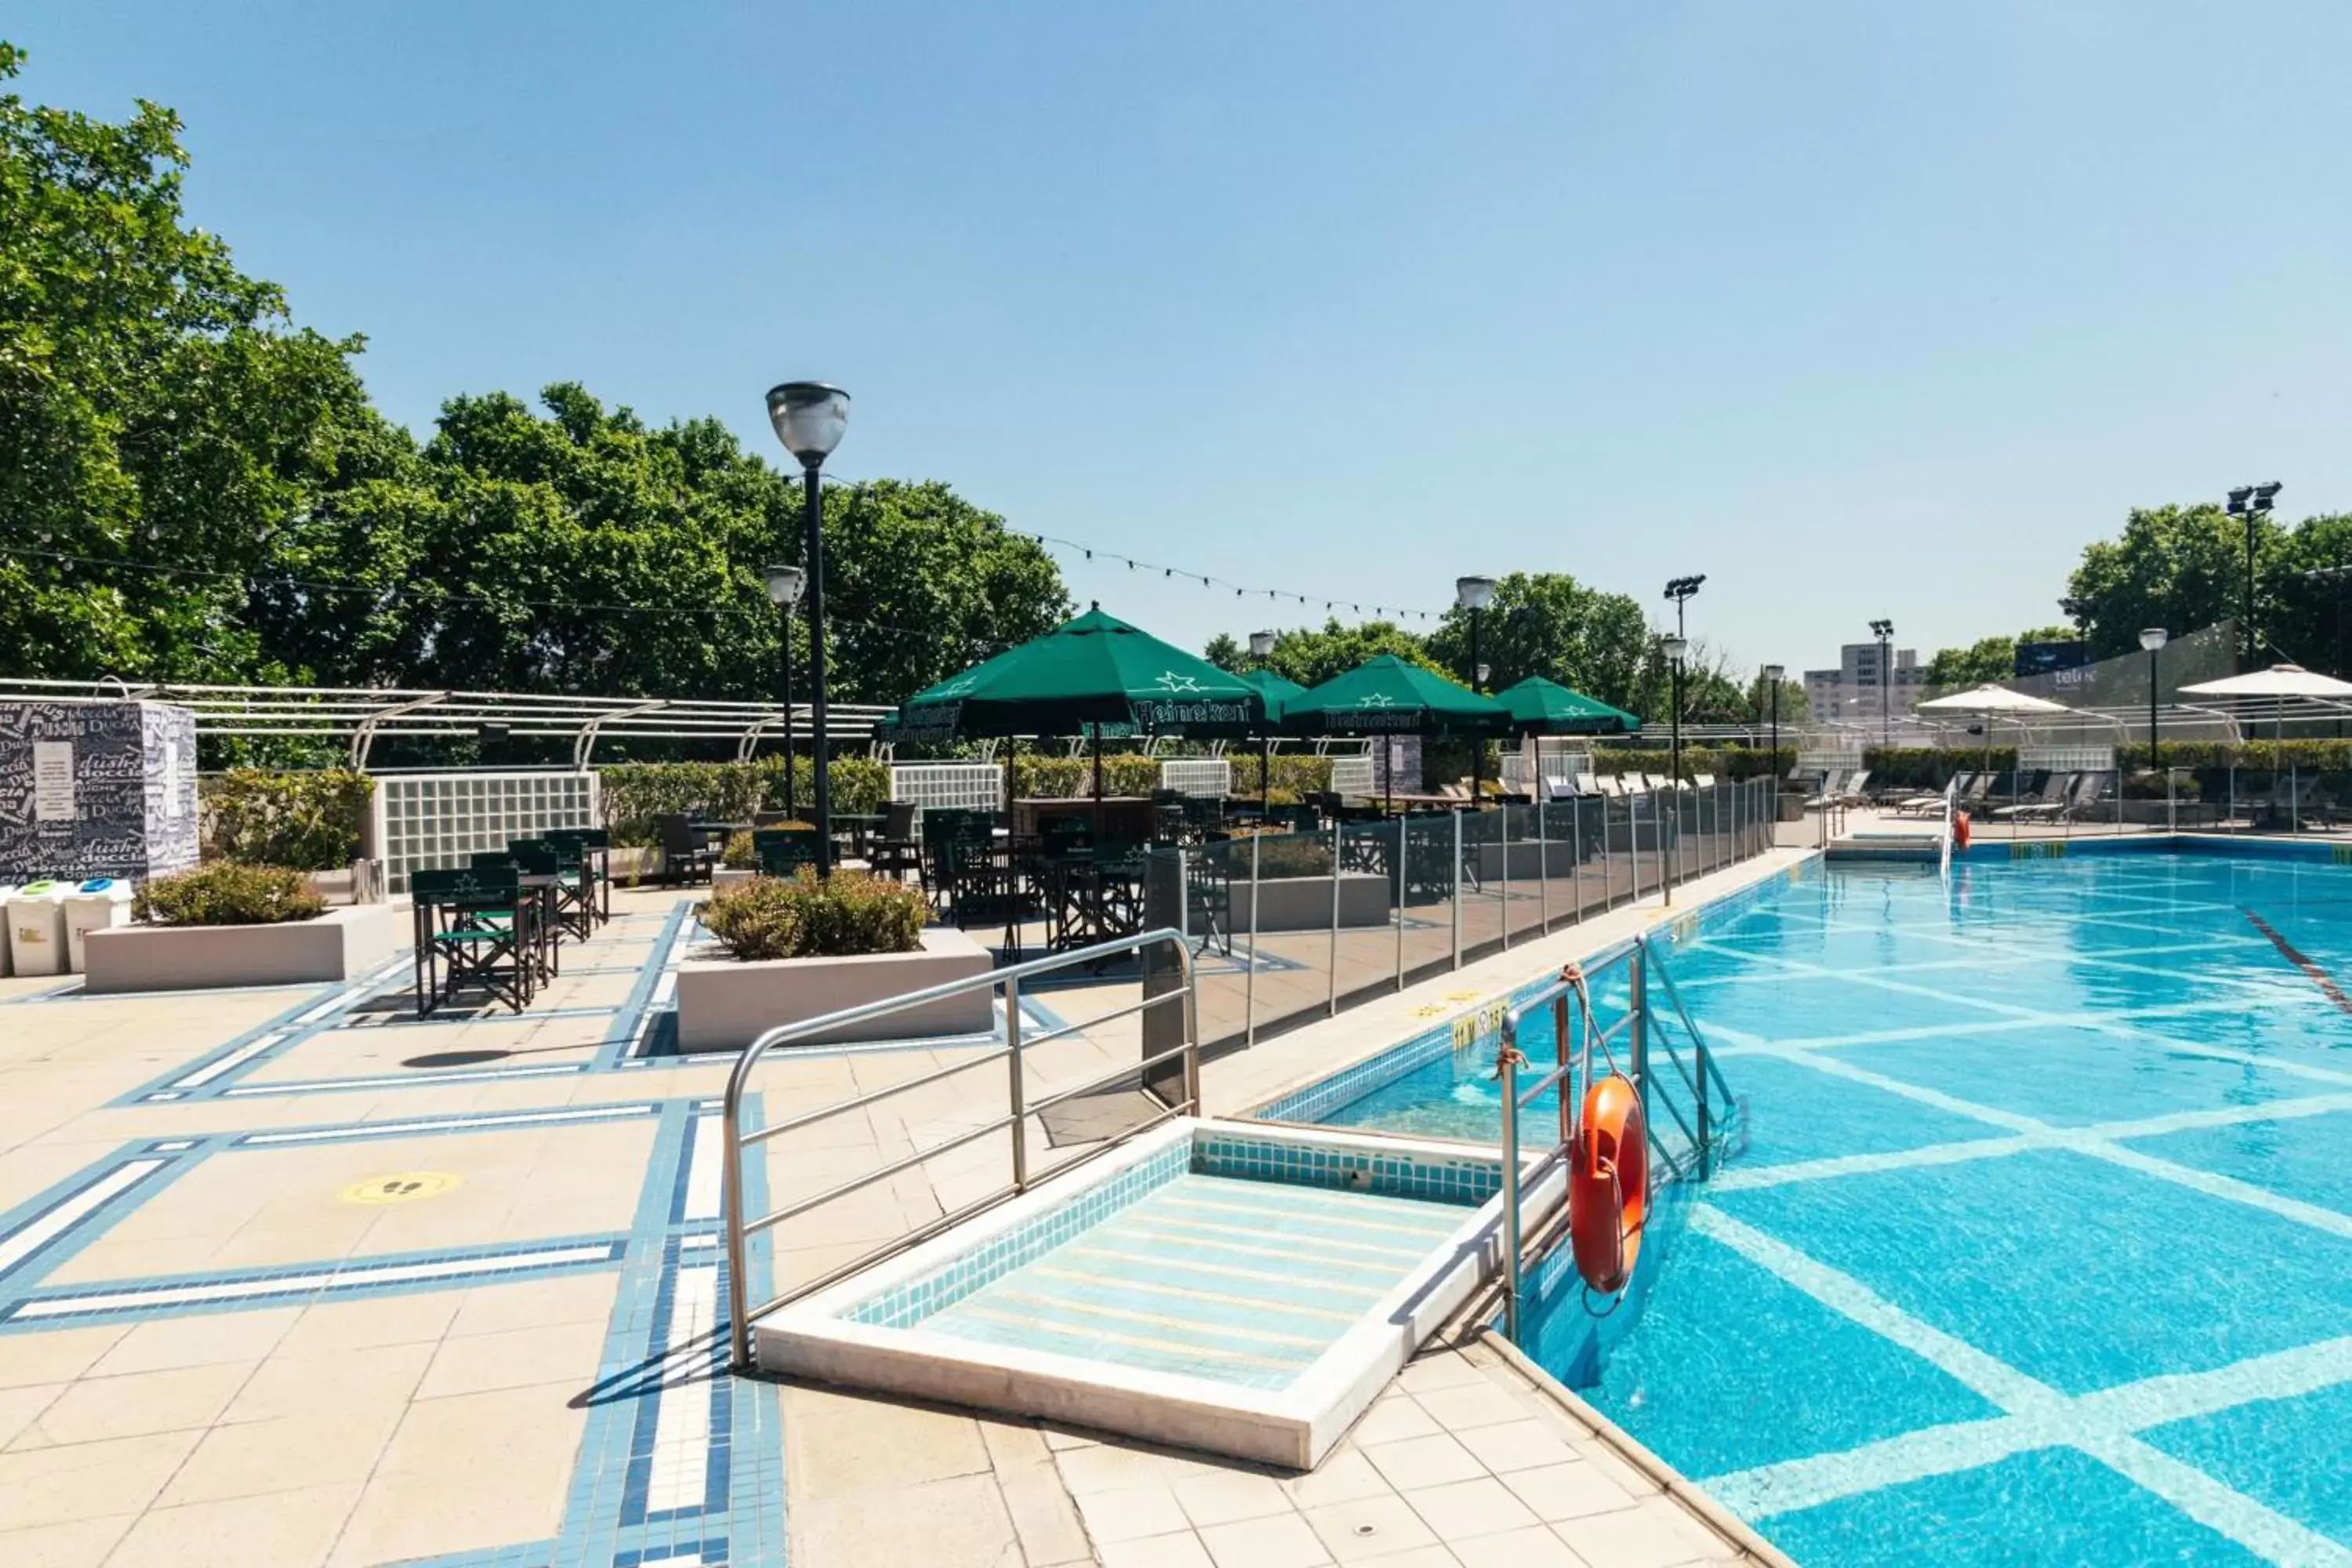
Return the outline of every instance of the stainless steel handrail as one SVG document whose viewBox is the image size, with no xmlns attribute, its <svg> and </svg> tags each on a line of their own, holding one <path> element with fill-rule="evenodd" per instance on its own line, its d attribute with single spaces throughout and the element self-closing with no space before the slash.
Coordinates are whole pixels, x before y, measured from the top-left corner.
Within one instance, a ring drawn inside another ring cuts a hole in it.
<svg viewBox="0 0 2352 1568">
<path fill-rule="evenodd" d="M 1200 1042 L 1193 954 L 1181 931 L 1163 927 L 1127 938 L 1045 957 L 766 1030 L 737 1059 L 722 1100 L 722 1189 L 727 1246 L 730 1365 L 738 1373 L 751 1369 L 751 1326 L 757 1319 L 1087 1161 L 1176 1116 L 1200 1111 Z M 751 1075 L 764 1056 L 777 1046 L 1000 985 L 1005 989 L 1007 1044 L 998 1049 L 748 1132 L 741 1126 L 742 1106 Z M 756 1217 L 745 1212 L 743 1153 L 782 1134 L 994 1062 L 1010 1060 L 1008 1115 L 995 1118 L 817 1194 Z M 1011 1131 L 1013 1179 L 1010 1183 L 755 1307 L 751 1304 L 748 1246 L 751 1236 L 992 1133 Z M 1164 1110 L 1085 1152 L 1034 1175 L 1027 1168 L 1026 1121 L 1050 1107 L 1181 1059 L 1182 1097 Z M 1138 953 L 1164 943 L 1174 952 L 1179 986 L 1125 1006 L 1024 1039 L 1020 1027 L 1020 983 L 1032 977 Z M 1181 1043 L 1033 1103 L 1026 1102 L 1024 1061 L 1028 1047 L 1172 1001 L 1182 1005 Z"/>
<path fill-rule="evenodd" d="M 1574 1090 L 1577 1062 L 1589 1060 L 1591 1050 L 1625 1033 L 1633 1076 L 1646 1110 L 1650 1103 L 1652 1016 L 1647 978 L 1654 969 L 1661 979 L 1696 1060 L 1696 1075 L 1667 1038 L 1658 1040 L 1693 1095 L 1697 1121 L 1696 1132 L 1669 1099 L 1664 1107 L 1696 1149 L 1697 1177 L 1704 1182 L 1711 1174 L 1712 1101 L 1710 1083 L 1729 1106 L 1731 1092 L 1646 931 L 1619 943 L 1582 965 L 1570 965 L 1556 979 L 1504 1013 L 1496 1074 L 1501 1084 L 1501 1126 L 1505 1258 L 1504 1310 L 1506 1337 L 1517 1342 L 1525 1261 L 1521 1211 L 1525 1189 L 1570 1156 L 1580 1110 Z M 1531 1170 L 1521 1169 L 1519 1112 L 1555 1085 L 1559 1090 L 1559 1136 Z M 1521 1089 L 1517 1073 L 1528 1061 L 1517 1045 L 1525 1020 L 1546 1009 L 1553 1013 L 1556 1063 L 1528 1088 Z M 1591 988 L 1621 965 L 1626 970 L 1632 996 L 1625 1015 L 1603 1027 L 1592 1011 Z M 1580 1049 L 1570 1049 L 1569 998 L 1575 997 L 1584 1038 Z M 1679 1180 L 1687 1173 L 1651 1127 L 1649 1140 Z"/>
</svg>

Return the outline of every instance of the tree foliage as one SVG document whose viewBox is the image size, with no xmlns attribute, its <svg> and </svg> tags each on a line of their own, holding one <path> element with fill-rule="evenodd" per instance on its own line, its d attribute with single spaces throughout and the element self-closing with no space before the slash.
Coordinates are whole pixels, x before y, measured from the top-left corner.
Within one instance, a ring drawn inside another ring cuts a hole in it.
<svg viewBox="0 0 2352 1568">
<path fill-rule="evenodd" d="M 331 340 L 293 325 L 280 289 L 238 272 L 225 244 L 185 224 L 179 120 L 144 101 L 120 125 L 26 103 L 0 95 L 0 639 L 26 674 L 747 698 L 776 693 L 781 616 L 763 593 L 763 567 L 800 557 L 801 485 L 748 451 L 713 418 L 653 426 L 568 382 L 545 388 L 538 409 L 504 392 L 452 397 L 423 446 L 371 407 L 353 367 L 362 339 Z M 831 689 L 844 700 L 892 701 L 1054 625 L 1070 606 L 1050 556 L 942 484 L 884 481 L 826 489 L 824 507 Z M 0 83 L 15 78 L 22 56 L 0 43 Z M 797 618 L 795 652 L 806 668 L 808 624 Z"/>
<path fill-rule="evenodd" d="M 1310 688 L 1354 668 L 1380 655 L 1390 654 L 1458 679 L 1461 675 L 1438 661 L 1424 640 L 1387 620 L 1371 620 L 1347 626 L 1332 616 L 1320 629 L 1304 627 L 1278 632 L 1267 665 L 1286 679 Z"/>
<path fill-rule="evenodd" d="M 1530 676 L 1540 676 L 1615 706 L 1638 711 L 1645 691 L 1645 669 L 1654 663 L 1652 635 L 1640 605 L 1628 595 L 1594 590 L 1565 573 L 1513 573 L 1498 580 L 1493 604 L 1478 615 L 1478 659 L 1490 667 L 1489 691 L 1500 690 Z M 1471 667 L 1471 611 L 1452 608 L 1427 640 L 1439 667 L 1463 680 Z M 1664 695 L 1663 664 L 1650 671 L 1657 694 Z"/>
</svg>

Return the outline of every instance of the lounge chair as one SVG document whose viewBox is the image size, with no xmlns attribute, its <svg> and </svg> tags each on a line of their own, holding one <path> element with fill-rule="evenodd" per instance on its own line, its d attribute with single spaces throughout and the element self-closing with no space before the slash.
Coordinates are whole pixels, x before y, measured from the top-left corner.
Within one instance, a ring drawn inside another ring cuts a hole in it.
<svg viewBox="0 0 2352 1568">
<path fill-rule="evenodd" d="M 1847 775 L 1845 770 L 1832 769 L 1823 772 L 1819 787 L 1805 799 L 1804 805 L 1809 808 L 1818 808 L 1833 803 L 1843 795 L 1843 787 Z"/>
<path fill-rule="evenodd" d="M 1604 794 L 1600 781 L 1595 774 L 1588 773 L 1578 773 L 1573 775 L 1573 794 L 1584 796 L 1594 796 Z"/>
<path fill-rule="evenodd" d="M 1838 796 L 1837 804 L 1848 806 L 1857 806 L 1868 804 L 1868 786 L 1873 770 L 1865 768 L 1856 772 Z"/>
<path fill-rule="evenodd" d="M 1911 795 L 1896 803 L 1894 808 L 1895 815 L 1907 816 L 1934 815 L 1940 812 L 1947 797 L 1946 793 L 1940 792 Z M 1971 791 L 1980 794 L 1981 788 L 1977 782 L 1981 775 L 1972 773 L 1962 773 L 1955 776 L 1951 793 L 1957 805 L 1964 808 L 1972 797 Z"/>
<path fill-rule="evenodd" d="M 1995 809 L 1991 815 L 1997 820 L 2027 821 L 2048 817 L 2054 820 L 2083 775 L 2076 773 L 2050 771 L 2041 773 L 2041 788 L 2036 797 Z"/>
</svg>

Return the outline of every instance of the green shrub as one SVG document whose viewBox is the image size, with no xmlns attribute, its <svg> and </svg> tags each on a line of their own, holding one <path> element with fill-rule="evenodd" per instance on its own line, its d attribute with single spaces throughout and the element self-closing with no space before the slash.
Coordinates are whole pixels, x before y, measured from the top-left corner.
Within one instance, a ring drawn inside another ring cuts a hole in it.
<svg viewBox="0 0 2352 1568">
<path fill-rule="evenodd" d="M 753 869 L 757 865 L 757 857 L 751 830 L 742 830 L 730 835 L 720 858 L 720 865 L 725 868 L 736 870 Z"/>
<path fill-rule="evenodd" d="M 699 921 L 735 958 L 747 961 L 809 956 L 849 956 L 910 952 L 918 949 L 928 911 L 921 891 L 903 884 L 853 872 L 837 872 L 825 881 L 817 880 L 813 868 L 804 868 L 791 879 L 759 877 L 713 894 L 701 908 Z"/>
<path fill-rule="evenodd" d="M 654 819 L 669 812 L 735 821 L 785 805 L 783 759 L 779 753 L 750 763 L 679 763 L 613 764 L 598 768 L 603 814 L 616 847 L 652 847 L 659 841 Z M 848 816 L 878 813 L 889 798 L 888 767 L 868 757 L 835 756 L 828 763 L 834 811 Z M 803 755 L 794 759 L 794 789 L 798 806 L 809 807 L 814 801 L 813 760 Z"/>
<path fill-rule="evenodd" d="M 1333 868 L 1333 849 L 1328 837 L 1287 833 L 1259 834 L 1256 847 L 1257 874 L 1261 879 L 1331 876 Z M 1244 874 L 1249 864 L 1247 848 L 1234 850 L 1233 867 Z"/>
<path fill-rule="evenodd" d="M 310 888 L 303 873 L 291 868 L 222 861 L 204 864 L 191 870 L 150 880 L 140 887 L 133 897 L 133 918 L 141 923 L 173 926 L 213 926 L 279 923 L 313 918 L 324 911 L 324 900 Z"/>
<path fill-rule="evenodd" d="M 1306 794 L 1328 792 L 1330 786 L 1332 759 L 1327 755 L 1276 753 L 1272 760 L 1276 804 L 1297 804 Z M 1236 795 L 1255 797 L 1260 794 L 1259 776 L 1260 759 L 1254 750 L 1244 752 L 1239 744 L 1226 755 L 1233 771 L 1233 788 Z"/>
<path fill-rule="evenodd" d="M 292 773 L 241 766 L 199 781 L 203 857 L 207 859 L 318 870 L 342 868 L 360 856 L 373 781 L 342 767 Z"/>
</svg>

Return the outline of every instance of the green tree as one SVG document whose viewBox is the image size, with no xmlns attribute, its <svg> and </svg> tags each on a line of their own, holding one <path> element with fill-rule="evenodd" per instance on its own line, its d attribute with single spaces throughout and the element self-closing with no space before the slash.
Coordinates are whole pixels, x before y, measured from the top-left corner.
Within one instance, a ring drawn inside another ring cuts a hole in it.
<svg viewBox="0 0 2352 1568">
<path fill-rule="evenodd" d="M 2266 640 L 2285 658 L 2342 678 L 2352 663 L 2352 513 L 2317 515 L 2298 522 L 2282 544 L 2276 562 L 2276 596 L 2263 628 Z"/>
<path fill-rule="evenodd" d="M 1248 667 L 1245 649 L 1243 644 L 1228 633 L 1219 633 L 1211 638 L 1203 648 L 1203 658 L 1217 668 L 1237 673 L 1244 672 Z"/>
<path fill-rule="evenodd" d="M 1279 632 L 1267 664 L 1282 676 L 1309 688 L 1352 669 L 1378 655 L 1391 654 L 1425 668 L 1452 674 L 1433 659 L 1423 639 L 1386 620 L 1372 620 L 1344 626 L 1335 616 L 1320 630 L 1304 627 Z"/>
<path fill-rule="evenodd" d="M 292 329 L 279 290 L 236 270 L 226 244 L 184 225 L 179 119 L 144 100 L 120 125 L 26 102 L 15 91 L 0 94 L 0 639 L 25 673 L 79 678 L 111 674 L 202 679 L 303 673 L 305 666 L 268 647 L 247 615 L 254 581 L 275 566 L 284 540 L 328 490 L 399 456 L 369 408 L 351 363 L 362 343 Z M 0 42 L 0 83 L 17 76 L 23 53 Z"/>
<path fill-rule="evenodd" d="M 1802 682 L 1784 678 L 1779 683 L 1778 720 L 1782 726 L 1807 721 L 1810 718 L 1810 700 Z M 1760 670 L 1748 683 L 1746 693 L 1746 710 L 1736 721 L 1762 722 L 1769 720 L 1773 713 L 1771 683 L 1768 682 Z"/>
<path fill-rule="evenodd" d="M 1489 690 L 1499 690 L 1530 676 L 1541 676 L 1618 707 L 1633 708 L 1643 692 L 1643 671 L 1654 641 L 1640 605 L 1630 596 L 1593 590 L 1565 573 L 1513 573 L 1498 581 L 1493 604 L 1479 615 L 1479 658 L 1490 667 Z M 1461 679 L 1470 665 L 1470 611 L 1451 609 L 1429 639 L 1430 653 L 1441 668 Z"/>
<path fill-rule="evenodd" d="M 2246 525 L 2215 504 L 2133 510 L 2119 539 L 2091 543 L 2069 580 L 2068 592 L 2095 660 L 2137 651 L 2140 629 L 2159 626 L 2178 634 L 2240 616 L 2244 605 Z M 2287 530 L 2265 515 L 2255 522 L 2257 624 L 2269 633 L 2269 606 L 2276 601 L 2286 560 Z"/>
</svg>

